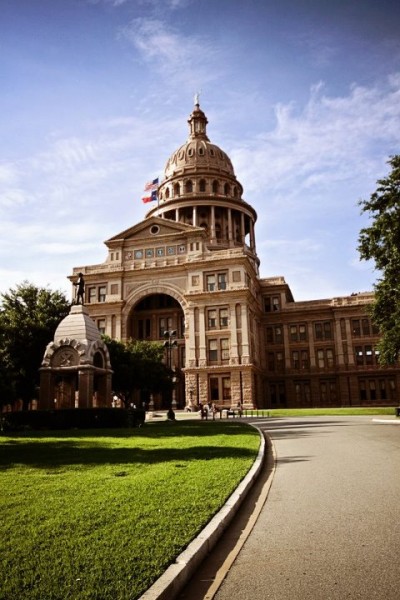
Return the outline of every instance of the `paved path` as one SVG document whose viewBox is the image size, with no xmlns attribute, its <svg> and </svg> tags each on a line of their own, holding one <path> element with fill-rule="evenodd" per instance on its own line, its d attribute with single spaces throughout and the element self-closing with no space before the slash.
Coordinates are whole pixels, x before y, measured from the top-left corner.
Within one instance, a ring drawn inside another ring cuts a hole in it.
<svg viewBox="0 0 400 600">
<path fill-rule="evenodd" d="M 272 419 L 259 420 L 259 424 L 272 438 L 277 454 L 277 467 L 268 498 L 253 530 L 216 595 L 216 600 L 266 600 L 325 600 L 364 599 L 400 600 L 400 427 L 372 422 L 370 417 L 326 418 Z"/>
</svg>

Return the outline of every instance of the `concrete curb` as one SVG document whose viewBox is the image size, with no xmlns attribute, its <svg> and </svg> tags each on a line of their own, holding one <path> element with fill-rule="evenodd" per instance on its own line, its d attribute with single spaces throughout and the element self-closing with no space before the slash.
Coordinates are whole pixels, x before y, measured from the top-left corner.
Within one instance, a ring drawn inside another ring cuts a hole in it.
<svg viewBox="0 0 400 600">
<path fill-rule="evenodd" d="M 382 424 L 396 425 L 400 425 L 400 419 L 394 418 L 381 419 L 375 418 L 371 421 Z"/>
<path fill-rule="evenodd" d="M 259 473 L 262 467 L 265 456 L 265 439 L 259 429 L 255 427 L 260 435 L 260 447 L 257 457 L 250 470 L 224 505 L 200 533 L 176 559 L 175 563 L 171 564 L 162 576 L 141 596 L 138 600 L 173 600 L 183 588 L 205 557 L 215 545 L 233 518 Z"/>
</svg>

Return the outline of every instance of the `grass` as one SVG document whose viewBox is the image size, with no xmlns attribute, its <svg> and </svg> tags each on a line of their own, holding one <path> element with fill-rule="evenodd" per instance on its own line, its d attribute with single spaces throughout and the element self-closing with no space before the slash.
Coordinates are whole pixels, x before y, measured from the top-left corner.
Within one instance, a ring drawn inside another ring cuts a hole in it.
<svg viewBox="0 0 400 600">
<path fill-rule="evenodd" d="M 342 408 L 338 408 L 324 408 L 290 409 L 262 409 L 251 411 L 245 411 L 246 416 L 259 416 L 281 417 L 304 416 L 356 416 L 391 415 L 395 415 L 395 407 L 346 407 Z"/>
<path fill-rule="evenodd" d="M 122 600 L 138 598 L 165 569 L 212 517 L 251 467 L 259 447 L 259 435 L 254 429 L 239 422 L 187 422 L 172 424 L 167 422 L 150 424 L 140 429 L 85 432 L 32 433 L 7 435 L 0 438 L 0 527 L 2 574 L 0 581 L 0 600 Z"/>
</svg>

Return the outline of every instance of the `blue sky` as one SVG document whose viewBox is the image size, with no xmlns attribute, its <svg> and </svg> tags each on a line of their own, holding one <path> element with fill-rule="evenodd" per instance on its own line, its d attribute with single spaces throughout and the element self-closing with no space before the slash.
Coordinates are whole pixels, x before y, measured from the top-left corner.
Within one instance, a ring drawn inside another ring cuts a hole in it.
<svg viewBox="0 0 400 600">
<path fill-rule="evenodd" d="M 208 137 L 230 155 L 237 177 L 244 187 L 244 199 L 257 210 L 256 238 L 262 277 L 285 276 L 296 300 L 332 297 L 371 289 L 377 276 L 372 265 L 358 261 L 357 241 L 360 228 L 367 223 L 357 203 L 375 190 L 377 179 L 388 174 L 387 158 L 400 152 L 400 5 L 386 0 L 67 0 L 0 0 L 0 293 L 26 280 L 71 294 L 67 277 L 75 266 L 102 263 L 107 256 L 103 241 L 143 219 L 148 208 L 140 201 L 144 183 L 162 173 L 169 155 L 188 138 L 187 119 L 192 109 L 194 93 L 201 90 L 200 103 L 209 120 Z"/>
</svg>

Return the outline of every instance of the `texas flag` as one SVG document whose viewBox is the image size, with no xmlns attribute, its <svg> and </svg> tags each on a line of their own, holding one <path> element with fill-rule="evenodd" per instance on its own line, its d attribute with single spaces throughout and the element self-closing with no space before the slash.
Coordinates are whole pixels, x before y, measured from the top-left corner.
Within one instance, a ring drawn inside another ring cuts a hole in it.
<svg viewBox="0 0 400 600">
<path fill-rule="evenodd" d="M 159 180 L 158 176 L 156 179 L 150 182 L 146 183 L 144 190 L 144 195 L 143 193 L 142 199 L 143 203 L 147 203 L 149 202 L 156 201 L 157 199 L 157 193 L 159 181 Z"/>
</svg>

